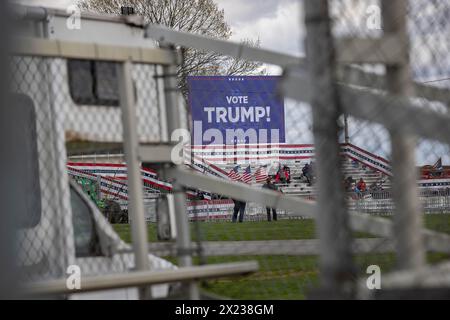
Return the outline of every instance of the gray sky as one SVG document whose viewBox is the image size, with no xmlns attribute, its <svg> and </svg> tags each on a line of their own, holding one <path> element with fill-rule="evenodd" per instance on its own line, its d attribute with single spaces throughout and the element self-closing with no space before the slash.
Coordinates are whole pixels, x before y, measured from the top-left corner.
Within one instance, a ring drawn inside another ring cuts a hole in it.
<svg viewBox="0 0 450 320">
<path fill-rule="evenodd" d="M 230 24 L 233 32 L 232 40 L 239 40 L 245 38 L 260 39 L 262 47 L 270 48 L 270 49 L 298 55 L 301 53 L 300 28 L 300 1 L 296 0 L 251 0 L 247 1 L 237 0 L 215 0 L 218 4 L 220 8 L 224 9 L 226 21 Z"/>
</svg>

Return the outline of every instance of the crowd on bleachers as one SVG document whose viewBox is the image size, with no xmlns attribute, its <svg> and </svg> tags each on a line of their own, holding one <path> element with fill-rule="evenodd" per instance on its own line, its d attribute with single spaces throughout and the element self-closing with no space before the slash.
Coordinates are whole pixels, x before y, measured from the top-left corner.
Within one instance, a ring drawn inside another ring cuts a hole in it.
<svg viewBox="0 0 450 320">
<path fill-rule="evenodd" d="M 389 178 L 361 164 L 354 160 L 343 158 L 343 171 L 345 178 L 343 181 L 343 188 L 351 199 L 361 199 L 374 193 L 381 192 L 390 186 Z M 316 193 L 315 187 L 316 173 L 315 165 L 313 161 L 300 163 L 295 165 L 293 169 L 286 165 L 280 165 L 276 174 L 272 176 L 275 184 L 277 184 L 284 193 L 294 195 L 303 196 L 308 198 L 313 197 Z M 290 179 L 283 179 L 278 177 L 289 176 Z"/>
<path fill-rule="evenodd" d="M 289 186 L 293 180 L 291 172 L 291 168 L 287 165 L 280 166 L 276 172 L 272 177 L 275 184 Z M 311 160 L 311 162 L 307 163 L 303 166 L 301 170 L 301 174 L 296 178 L 302 182 L 307 182 L 308 186 L 312 186 L 314 182 L 315 178 L 314 164 Z"/>
<path fill-rule="evenodd" d="M 285 165 L 284 166 L 280 166 L 276 173 L 274 177 L 274 181 L 276 184 L 283 183 L 290 184 L 291 180 L 291 171 L 289 166 Z"/>
<path fill-rule="evenodd" d="M 383 191 L 383 179 L 379 179 L 374 181 L 368 186 L 365 180 L 361 178 L 356 182 L 352 176 L 348 176 L 343 183 L 345 191 L 351 195 L 349 196 L 355 196 L 352 198 L 362 198 L 367 195 L 371 194 L 375 192 Z"/>
</svg>

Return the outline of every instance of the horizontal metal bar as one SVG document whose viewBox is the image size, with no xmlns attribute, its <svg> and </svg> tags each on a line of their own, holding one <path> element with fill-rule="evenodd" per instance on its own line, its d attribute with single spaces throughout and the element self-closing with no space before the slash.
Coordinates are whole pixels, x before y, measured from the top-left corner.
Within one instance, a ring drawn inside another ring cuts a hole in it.
<svg viewBox="0 0 450 320">
<path fill-rule="evenodd" d="M 173 144 L 156 144 L 154 145 L 140 145 L 138 152 L 139 160 L 143 162 L 154 163 L 166 163 L 171 162 L 172 151 L 175 145 Z"/>
<path fill-rule="evenodd" d="M 93 43 L 86 43 L 46 39 L 42 38 L 29 38 L 21 37 L 15 39 L 13 48 L 11 50 L 13 54 L 18 55 L 78 59 L 101 60 L 107 61 L 124 62 L 128 60 L 135 63 L 143 63 L 167 65 L 176 63 L 176 58 L 172 51 L 158 48 L 148 48 L 120 46 L 104 45 Z"/>
<path fill-rule="evenodd" d="M 336 45 L 337 61 L 341 63 L 380 63 L 390 65 L 399 64 L 403 62 L 402 49 L 401 43 L 396 35 L 385 35 L 381 38 L 341 38 L 336 41 Z"/>
<path fill-rule="evenodd" d="M 174 167 L 168 171 L 168 176 L 174 179 L 182 185 L 194 187 L 202 190 L 206 190 L 240 200 L 255 202 L 269 207 L 302 213 L 302 215 L 312 218 L 314 216 L 315 204 L 311 201 L 285 196 L 280 192 L 276 192 L 265 189 L 257 189 L 246 184 L 238 182 L 230 182 L 223 179 L 203 175 L 199 174 L 192 170 L 185 169 L 180 167 Z"/>
<path fill-rule="evenodd" d="M 431 288 L 446 287 L 450 287 L 450 262 L 447 261 L 442 263 L 424 268 L 418 271 L 410 271 L 412 270 L 394 272 L 382 275 L 382 281 L 383 289 L 391 289 L 414 287 Z"/>
<path fill-rule="evenodd" d="M 264 49 L 254 47 L 240 43 L 233 42 L 185 32 L 173 30 L 166 27 L 154 24 L 149 24 L 146 28 L 146 37 L 159 41 L 196 49 L 214 52 L 239 59 L 254 61 L 258 61 L 270 64 L 283 66 L 292 65 L 298 65 L 304 63 L 304 58 Z"/>
<path fill-rule="evenodd" d="M 297 65 L 295 66 L 306 65 L 307 60 L 303 57 L 297 56 L 254 47 L 244 44 L 181 31 L 171 29 L 167 27 L 154 24 L 149 24 L 146 28 L 146 36 L 159 41 L 196 49 L 215 52 L 219 54 L 241 59 L 255 61 L 282 66 Z M 348 38 L 339 39 L 337 42 L 337 61 L 345 63 L 377 63 L 394 64 L 401 63 L 401 58 L 398 53 L 398 41 L 396 35 L 388 35 L 381 38 L 370 39 Z"/>
<path fill-rule="evenodd" d="M 43 21 L 48 18 L 49 12 L 48 13 L 49 8 L 31 6 L 17 5 L 11 5 L 10 8 L 12 14 L 14 18 L 19 19 L 37 21 Z"/>
<path fill-rule="evenodd" d="M 385 76 L 371 72 L 367 72 L 358 67 L 346 65 L 337 67 L 337 75 L 338 81 L 342 82 L 342 84 L 351 85 L 376 89 L 386 91 L 387 89 L 387 82 Z M 430 101 L 438 101 L 450 106 L 450 89 L 432 86 L 417 82 L 414 82 L 414 96 L 428 99 Z M 293 73 L 294 76 L 296 73 Z"/>
<path fill-rule="evenodd" d="M 371 92 L 361 89 L 351 88 L 342 84 L 339 88 L 339 93 L 342 112 L 360 119 L 382 124 L 388 129 L 394 132 L 400 130 L 418 135 L 424 138 L 435 140 L 450 144 L 450 116 L 415 105 L 407 98 L 378 93 Z M 308 102 L 308 85 L 302 78 L 297 75 L 287 74 L 284 79 L 285 83 L 280 86 L 282 93 L 291 98 L 301 101 Z"/>
<path fill-rule="evenodd" d="M 446 288 L 447 292 L 450 285 L 450 261 L 446 261 L 438 264 L 425 267 L 417 271 L 409 270 L 396 271 L 384 274 L 381 268 L 381 290 L 394 290 L 411 289 L 416 291 L 420 289 L 433 289 Z M 357 293 L 357 299 L 369 299 L 376 298 L 380 290 L 370 290 L 367 286 L 367 277 L 363 277 L 358 280 Z"/>
<path fill-rule="evenodd" d="M 340 86 L 339 93 L 342 111 L 357 118 L 381 124 L 393 132 L 401 131 L 415 134 L 424 138 L 435 140 L 450 144 L 450 116 L 446 114 L 415 106 L 408 98 L 377 94 L 363 90 Z"/>
<path fill-rule="evenodd" d="M 168 170 L 168 176 L 177 180 L 177 182 L 185 186 L 189 186 L 227 196 L 238 200 L 255 202 L 264 206 L 285 210 L 289 211 L 291 216 L 298 216 L 315 218 L 316 204 L 311 201 L 284 195 L 278 192 L 251 187 L 243 183 L 229 182 L 219 178 L 201 175 L 193 171 L 178 167 Z M 350 212 L 350 225 L 353 230 L 358 231 L 367 232 L 373 235 L 389 238 L 392 237 L 392 222 L 388 219 L 370 216 L 365 214 Z M 446 252 L 450 253 L 450 235 L 436 232 L 426 229 L 422 229 L 425 245 L 429 251 Z"/>
<path fill-rule="evenodd" d="M 68 289 L 66 283 L 66 279 L 49 280 L 40 282 L 28 283 L 21 287 L 22 293 L 28 296 L 60 294 L 71 294 L 83 292 L 113 289 L 146 285 L 150 285 L 213 278 L 247 274 L 258 270 L 260 265 L 255 261 L 245 261 L 247 262 L 227 263 L 190 267 L 186 267 L 170 270 L 133 272 L 124 274 L 98 275 L 98 276 L 81 277 L 81 284 L 80 289 Z"/>
<path fill-rule="evenodd" d="M 393 235 L 393 225 L 391 220 L 385 218 L 369 216 L 370 215 L 354 212 L 349 212 L 350 220 L 350 226 L 353 230 L 365 232 L 374 235 L 386 238 L 391 238 Z M 435 252 L 450 253 L 450 235 L 422 228 L 421 230 L 424 242 L 425 248 L 429 251 Z"/>
<path fill-rule="evenodd" d="M 337 80 L 343 85 L 349 85 L 387 91 L 385 76 L 362 70 L 354 66 L 345 65 L 337 67 Z M 285 70 L 279 89 L 281 94 L 294 99 L 305 102 L 309 102 L 309 86 L 311 85 L 307 78 L 307 72 L 305 67 L 290 67 Z M 450 108 L 450 89 L 431 86 L 414 81 L 414 97 L 419 97 L 424 98 L 430 101 L 437 101 L 445 104 Z"/>
<path fill-rule="evenodd" d="M 202 253 L 207 256 L 225 256 L 248 255 L 319 255 L 319 239 L 302 239 L 300 240 L 274 240 L 252 241 L 207 241 L 201 243 Z M 391 240 L 380 238 L 369 238 L 367 239 L 355 239 L 352 245 L 353 253 L 357 254 L 366 253 L 382 253 L 394 251 L 394 246 Z M 175 255 L 176 249 L 173 243 L 167 242 L 152 242 L 147 244 L 151 253 L 160 256 L 168 256 Z M 194 247 L 193 254 L 196 253 Z"/>
</svg>

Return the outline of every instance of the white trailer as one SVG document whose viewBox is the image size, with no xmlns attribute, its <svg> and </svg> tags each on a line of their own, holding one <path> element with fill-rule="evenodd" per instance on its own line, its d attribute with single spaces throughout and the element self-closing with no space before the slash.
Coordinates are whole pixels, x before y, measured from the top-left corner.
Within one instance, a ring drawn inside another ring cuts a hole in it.
<svg viewBox="0 0 450 320">
<path fill-rule="evenodd" d="M 20 221 L 19 266 L 26 280 L 45 280 L 66 277 L 69 266 L 79 266 L 81 277 L 113 273 L 124 273 L 134 268 L 134 260 L 131 247 L 122 241 L 97 208 L 75 183 L 69 181 L 67 173 L 67 147 L 79 142 L 78 146 L 103 144 L 116 147 L 122 143 L 123 135 L 115 62 L 80 59 L 47 58 L 21 55 L 13 58 L 13 78 L 12 87 L 15 94 L 14 104 L 10 107 L 11 121 L 17 122 L 16 131 L 12 133 L 19 145 L 18 158 L 23 163 L 18 163 L 19 190 L 28 190 L 17 210 Z M 21 7 L 17 11 L 23 16 L 20 24 L 21 35 L 36 42 L 30 44 L 35 46 L 39 39 L 51 39 L 86 44 L 85 50 L 101 45 L 120 51 L 122 45 L 128 48 L 154 48 L 156 43 L 144 39 L 143 29 L 127 24 L 123 17 L 110 17 L 91 15 L 81 15 L 81 29 L 69 29 L 67 23 L 71 17 L 65 11 L 41 8 Z M 163 106 L 162 81 L 157 78 L 158 66 L 149 64 L 133 64 L 132 74 L 134 82 L 136 108 L 139 119 L 138 132 L 140 142 L 152 142 L 164 140 L 164 113 L 159 109 Z M 122 299 L 138 297 L 136 288 L 69 295 L 70 298 L 117 298 Z M 149 253 L 148 257 L 151 270 L 172 269 L 177 267 L 167 261 Z M 169 284 L 152 285 L 152 297 L 167 297 Z"/>
</svg>

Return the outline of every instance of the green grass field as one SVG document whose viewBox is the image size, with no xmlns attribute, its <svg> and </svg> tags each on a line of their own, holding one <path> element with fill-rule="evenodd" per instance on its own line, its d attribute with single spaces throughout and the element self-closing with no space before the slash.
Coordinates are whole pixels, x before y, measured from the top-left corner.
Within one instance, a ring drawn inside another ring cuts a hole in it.
<svg viewBox="0 0 450 320">
<path fill-rule="evenodd" d="M 214 263 L 252 260 L 259 261 L 260 269 L 257 273 L 241 278 L 229 278 L 213 280 L 203 283 L 203 289 L 221 296 L 239 299 L 303 299 L 310 288 L 316 287 L 318 283 L 318 260 L 316 256 L 263 255 L 265 256 L 231 256 L 207 257 L 206 263 Z M 229 222 L 208 222 L 190 223 L 194 241 L 198 237 L 205 241 L 233 241 L 266 240 L 315 239 L 315 227 L 313 219 L 304 219 L 300 220 L 281 220 L 276 222 L 254 221 L 233 224 Z M 395 264 L 395 256 L 391 254 L 366 254 L 355 256 L 355 262 L 361 274 L 365 271 L 368 265 L 375 264 L 379 265 L 383 273 L 391 270 Z M 450 234 L 450 215 L 446 214 L 425 215 L 425 226 L 430 229 Z M 130 242 L 131 238 L 129 225 L 114 225 L 115 229 L 125 241 Z M 426 256 L 430 264 L 450 258 L 445 254 L 430 253 Z M 155 224 L 148 224 L 149 241 L 157 241 Z M 371 236 L 363 233 L 355 233 L 354 237 L 366 237 Z M 168 257 L 171 261 L 175 261 L 172 257 Z"/>
<path fill-rule="evenodd" d="M 311 239 L 315 238 L 315 224 L 313 219 L 294 219 L 292 220 L 280 220 L 275 222 L 259 221 L 251 221 L 240 223 L 231 223 L 227 221 L 215 222 L 198 222 L 197 225 L 200 232 L 196 232 L 196 228 L 195 223 L 191 223 L 191 229 L 192 239 L 195 240 L 198 238 L 206 241 L 238 241 L 261 240 L 275 240 L 298 239 Z M 125 224 L 116 224 L 114 227 L 124 241 L 131 242 L 131 235 L 129 225 Z M 157 241 L 155 224 L 149 224 L 148 229 L 149 241 Z M 356 232 L 355 237 L 371 237 L 371 235 Z"/>
</svg>

